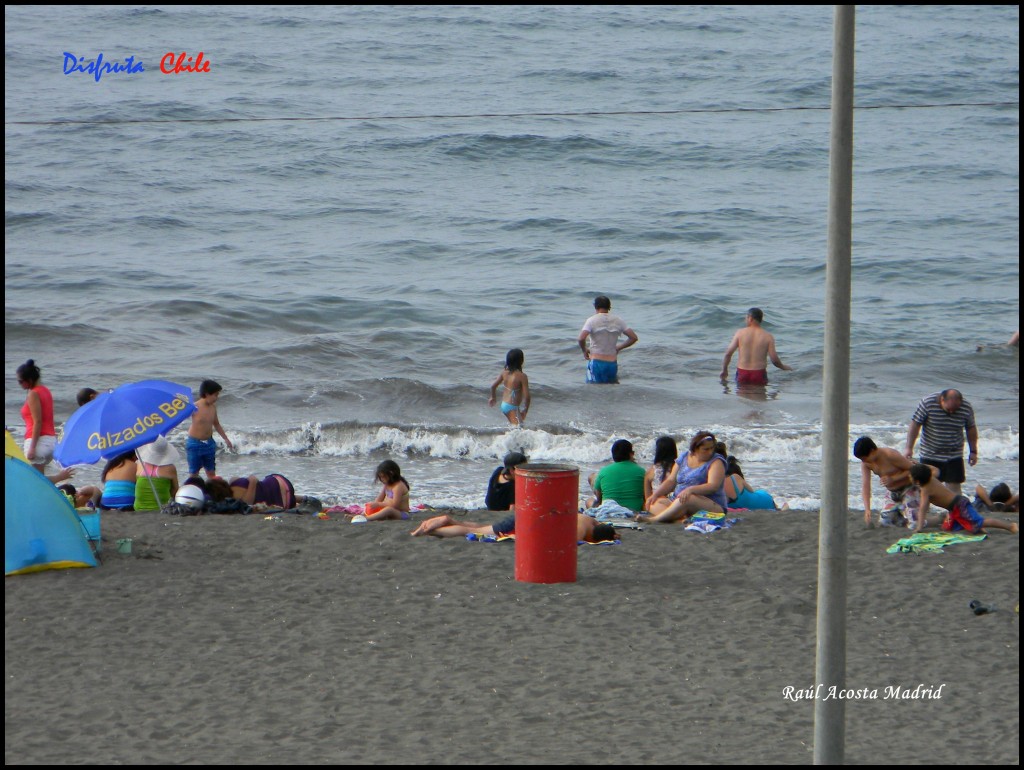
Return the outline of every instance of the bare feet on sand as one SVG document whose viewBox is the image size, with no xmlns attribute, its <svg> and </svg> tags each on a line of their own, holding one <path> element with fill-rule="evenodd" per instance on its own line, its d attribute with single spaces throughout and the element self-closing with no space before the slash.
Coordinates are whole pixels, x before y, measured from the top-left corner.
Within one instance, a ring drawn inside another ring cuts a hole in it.
<svg viewBox="0 0 1024 770">
<path fill-rule="evenodd" d="M 413 536 L 421 536 L 429 534 L 440 527 L 456 524 L 455 520 L 451 516 L 446 514 L 433 517 L 423 522 L 414 530 L 410 534 Z"/>
</svg>

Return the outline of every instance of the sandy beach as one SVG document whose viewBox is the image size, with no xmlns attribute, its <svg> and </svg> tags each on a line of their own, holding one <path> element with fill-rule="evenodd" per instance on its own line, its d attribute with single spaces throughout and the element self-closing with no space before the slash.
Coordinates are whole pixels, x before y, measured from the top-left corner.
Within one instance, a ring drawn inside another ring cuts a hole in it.
<svg viewBox="0 0 1024 770">
<path fill-rule="evenodd" d="M 409 537 L 409 521 L 359 525 L 295 515 L 174 517 L 156 513 L 104 513 L 101 568 L 57 571 L 7 578 L 5 600 L 5 762 L 23 764 L 287 764 L 310 763 L 452 764 L 803 763 L 812 761 L 813 700 L 793 698 L 814 684 L 817 514 L 786 511 L 744 513 L 737 527 L 705 536 L 666 524 L 624 533 L 622 545 L 580 547 L 577 584 L 533 585 L 514 581 L 514 545 Z M 847 688 L 861 691 L 847 702 L 846 760 L 852 764 L 1019 763 L 1019 537 L 996 531 L 981 543 L 951 546 L 944 554 L 888 555 L 885 550 L 905 532 L 863 528 L 858 512 L 850 512 Z M 999 609 L 977 617 L 967 607 L 975 598 Z M 915 691 L 921 698 L 892 698 L 886 688 Z M 133 538 L 131 555 L 116 552 L 118 538 Z M 470 511 L 471 520 L 496 521 L 500 514 Z"/>
</svg>

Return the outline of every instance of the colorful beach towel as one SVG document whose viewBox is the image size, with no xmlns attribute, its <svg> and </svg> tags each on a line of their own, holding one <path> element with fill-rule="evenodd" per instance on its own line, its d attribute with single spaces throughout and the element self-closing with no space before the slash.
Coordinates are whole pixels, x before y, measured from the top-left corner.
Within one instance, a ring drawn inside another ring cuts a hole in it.
<svg viewBox="0 0 1024 770">
<path fill-rule="evenodd" d="M 342 514 L 357 515 L 364 514 L 365 510 L 365 504 L 338 504 L 325 509 L 323 512 L 329 514 Z M 422 512 L 427 512 L 435 510 L 432 506 L 422 503 L 411 506 L 410 513 L 414 514 Z"/>
<path fill-rule="evenodd" d="M 329 507 L 324 511 L 328 514 L 347 514 L 356 515 L 364 513 L 364 505 L 350 504 L 348 505 L 336 505 Z"/>
<path fill-rule="evenodd" d="M 887 553 L 891 554 L 900 553 L 943 553 L 944 546 L 960 543 L 978 542 L 986 538 L 986 534 L 972 535 L 940 532 L 926 533 L 918 532 L 907 538 L 901 539 L 887 549 Z"/>
<path fill-rule="evenodd" d="M 740 519 L 727 519 L 725 514 L 706 511 L 699 511 L 691 517 L 685 530 L 706 533 L 710 533 L 718 530 L 731 528 Z"/>
<path fill-rule="evenodd" d="M 474 533 L 468 533 L 465 537 L 466 541 L 477 542 L 484 542 L 491 543 L 509 541 L 515 542 L 515 534 L 507 535 L 495 535 L 493 534 L 481 535 Z"/>
</svg>

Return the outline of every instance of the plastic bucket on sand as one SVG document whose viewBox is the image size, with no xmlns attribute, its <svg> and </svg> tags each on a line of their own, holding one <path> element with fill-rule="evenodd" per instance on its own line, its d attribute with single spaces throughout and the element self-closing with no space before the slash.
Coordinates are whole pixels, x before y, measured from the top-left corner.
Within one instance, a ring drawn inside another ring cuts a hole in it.
<svg viewBox="0 0 1024 770">
<path fill-rule="evenodd" d="M 515 579 L 522 582 L 543 583 L 577 582 L 577 510 L 579 490 L 579 470 L 575 466 L 532 463 L 526 463 L 515 468 Z"/>
</svg>

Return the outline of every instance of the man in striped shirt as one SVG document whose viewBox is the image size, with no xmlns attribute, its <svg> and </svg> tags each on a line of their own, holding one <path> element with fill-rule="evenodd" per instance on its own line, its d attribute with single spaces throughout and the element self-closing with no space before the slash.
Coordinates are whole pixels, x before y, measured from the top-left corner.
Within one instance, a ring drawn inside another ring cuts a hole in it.
<svg viewBox="0 0 1024 770">
<path fill-rule="evenodd" d="M 965 434 L 969 445 L 968 463 L 973 467 L 978 461 L 978 436 L 973 409 L 958 390 L 947 389 L 927 396 L 920 402 L 911 419 L 905 453 L 906 458 L 912 458 L 913 448 L 920 434 L 921 441 L 919 462 L 939 469 L 939 478 L 954 494 L 960 494 L 962 484 L 966 479 L 963 451 Z"/>
</svg>

